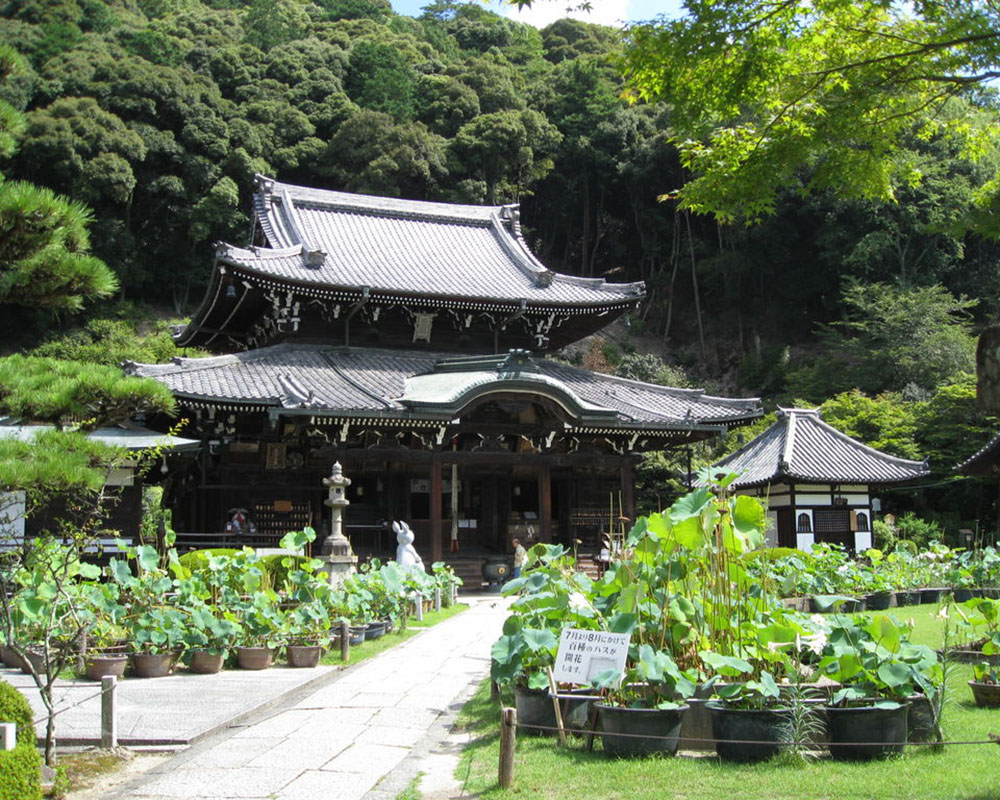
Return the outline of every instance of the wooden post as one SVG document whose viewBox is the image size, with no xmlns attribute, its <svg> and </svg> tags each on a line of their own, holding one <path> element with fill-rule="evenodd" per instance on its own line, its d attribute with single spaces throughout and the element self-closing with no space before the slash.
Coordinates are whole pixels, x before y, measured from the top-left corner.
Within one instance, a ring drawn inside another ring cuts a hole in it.
<svg viewBox="0 0 1000 800">
<path fill-rule="evenodd" d="M 443 491 L 441 462 L 436 453 L 432 458 L 430 479 L 431 527 L 431 563 L 442 560 L 443 548 L 443 534 L 442 507 Z"/>
<path fill-rule="evenodd" d="M 501 709 L 499 775 L 499 782 L 500 788 L 508 788 L 513 784 L 514 774 L 514 758 L 516 743 L 516 708 L 506 707 Z"/>
<path fill-rule="evenodd" d="M 591 704 L 588 721 L 588 732 L 586 745 L 588 752 L 592 751 L 598 723 L 598 710 L 596 702 Z"/>
<path fill-rule="evenodd" d="M 116 692 L 117 678 L 113 676 L 106 676 L 101 678 L 101 749 L 113 749 L 118 747 L 116 708 Z"/>
<path fill-rule="evenodd" d="M 341 620 L 340 626 L 341 648 L 341 658 L 343 663 L 349 663 L 350 657 L 350 628 L 348 620 Z"/>
<path fill-rule="evenodd" d="M 635 519 L 634 490 L 635 475 L 634 468 L 634 464 L 631 460 L 627 460 L 622 464 L 621 471 L 621 492 L 619 506 L 619 513 L 623 516 L 628 518 L 629 522 L 624 524 L 626 532 L 631 529 L 631 524 Z M 620 530 L 620 526 L 616 523 L 615 530 Z"/>
<path fill-rule="evenodd" d="M 457 585 L 452 584 L 450 587 L 451 599 L 451 604 L 454 605 L 458 602 L 458 589 Z"/>
<path fill-rule="evenodd" d="M 539 509 L 540 523 L 539 540 L 548 543 L 553 542 L 552 527 L 552 506 L 551 467 L 547 461 L 540 468 L 538 476 Z"/>
<path fill-rule="evenodd" d="M 551 666 L 547 670 L 554 711 L 558 732 L 559 745 L 564 746 L 567 744 L 561 704 L 558 696 L 558 688 L 553 675 Z"/>
<path fill-rule="evenodd" d="M 422 622 L 424 617 L 423 612 L 423 597 L 418 593 L 415 600 L 415 609 L 416 611 L 415 616 L 417 621 Z"/>
<path fill-rule="evenodd" d="M 440 587 L 436 587 L 434 597 L 434 608 L 435 612 L 440 612 L 442 605 L 442 600 L 441 591 Z"/>
</svg>

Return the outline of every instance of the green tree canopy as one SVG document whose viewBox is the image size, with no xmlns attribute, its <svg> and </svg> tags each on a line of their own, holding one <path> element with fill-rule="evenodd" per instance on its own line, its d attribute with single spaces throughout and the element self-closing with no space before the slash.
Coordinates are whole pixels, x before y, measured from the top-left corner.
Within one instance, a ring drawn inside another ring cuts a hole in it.
<svg viewBox="0 0 1000 800">
<path fill-rule="evenodd" d="M 848 318 L 827 328 L 825 334 L 834 356 L 842 359 L 849 383 L 867 392 L 900 391 L 912 386 L 927 392 L 961 374 L 974 368 L 975 340 L 968 329 L 967 312 L 977 304 L 963 297 L 957 299 L 941 286 L 908 288 L 888 283 L 866 284 L 851 280 L 845 287 L 842 298 Z"/>
<path fill-rule="evenodd" d="M 119 367 L 63 361 L 55 359 L 14 355 L 0 360 L 0 409 L 8 415 L 24 421 L 47 422 L 61 428 L 72 426 L 87 430 L 126 421 L 140 411 L 156 411 L 170 413 L 174 410 L 174 398 L 168 388 L 154 380 L 123 376 Z"/>
<path fill-rule="evenodd" d="M 773 212 L 783 187 L 799 183 L 800 169 L 808 168 L 806 192 L 831 186 L 844 195 L 893 199 L 900 187 L 920 181 L 919 167 L 899 159 L 901 134 L 915 128 L 922 137 L 945 135 L 954 138 L 968 154 L 978 154 L 991 133 L 968 116 L 949 118 L 941 113 L 948 99 L 965 92 L 971 86 L 1000 76 L 1000 11 L 991 3 L 966 2 L 901 4 L 870 0 L 859 2 L 840 0 L 687 0 L 686 15 L 674 20 L 661 19 L 629 27 L 623 64 L 636 98 L 666 101 L 671 107 L 671 121 L 684 163 L 695 176 L 686 186 L 664 186 L 664 191 L 676 190 L 683 206 L 727 219 L 754 219 Z"/>
</svg>

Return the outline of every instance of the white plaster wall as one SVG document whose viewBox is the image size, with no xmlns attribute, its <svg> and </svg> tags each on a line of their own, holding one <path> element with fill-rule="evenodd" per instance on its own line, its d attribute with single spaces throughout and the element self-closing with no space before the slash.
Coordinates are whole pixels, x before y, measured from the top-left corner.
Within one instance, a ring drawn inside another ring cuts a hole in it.
<svg viewBox="0 0 1000 800">
<path fill-rule="evenodd" d="M 15 548 L 24 543 L 24 528 L 26 505 L 26 494 L 22 491 L 0 493 L 0 551 Z"/>
<path fill-rule="evenodd" d="M 802 534 L 796 533 L 796 543 L 797 549 L 807 552 L 811 552 L 812 549 L 815 542 L 814 534 L 810 533 L 806 534 Z"/>
</svg>

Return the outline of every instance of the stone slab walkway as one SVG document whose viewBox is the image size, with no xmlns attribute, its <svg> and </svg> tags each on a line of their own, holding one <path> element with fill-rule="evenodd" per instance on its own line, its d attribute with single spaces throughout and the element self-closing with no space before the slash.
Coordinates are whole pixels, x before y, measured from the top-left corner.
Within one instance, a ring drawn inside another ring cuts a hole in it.
<svg viewBox="0 0 1000 800">
<path fill-rule="evenodd" d="M 347 669 L 322 686 L 274 710 L 264 718 L 237 725 L 181 753 L 132 784 L 108 796 L 107 800 L 311 800 L 327 797 L 348 800 L 386 797 L 376 786 L 407 759 L 429 751 L 428 741 L 444 735 L 442 722 L 489 672 L 489 648 L 501 630 L 508 602 L 493 596 L 474 599 L 471 609 L 374 658 Z M 189 695 L 189 713 L 199 714 L 204 704 L 193 694 Z M 416 770 L 400 768 L 400 775 L 416 774 Z"/>
<path fill-rule="evenodd" d="M 323 684 L 334 677 L 339 668 L 330 666 L 307 669 L 276 667 L 262 671 L 227 670 L 215 675 L 178 674 L 156 679 L 126 679 L 119 682 L 116 693 L 120 744 L 125 746 L 190 744 L 240 720 L 261 713 L 284 699 L 292 692 Z M 100 683 L 82 680 L 58 681 L 54 694 L 57 713 L 57 739 L 61 745 L 94 745 L 100 743 Z M 0 668 L 0 677 L 18 688 L 28 699 L 35 714 L 37 733 L 44 735 L 45 711 L 31 677 L 15 669 Z"/>
</svg>

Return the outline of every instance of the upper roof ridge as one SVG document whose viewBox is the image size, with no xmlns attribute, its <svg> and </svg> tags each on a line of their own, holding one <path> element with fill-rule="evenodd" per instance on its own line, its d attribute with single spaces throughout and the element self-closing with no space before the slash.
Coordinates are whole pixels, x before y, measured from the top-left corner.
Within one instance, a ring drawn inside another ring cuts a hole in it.
<svg viewBox="0 0 1000 800">
<path fill-rule="evenodd" d="M 384 197 L 308 187 L 280 182 L 267 176 L 256 174 L 255 184 L 259 192 L 268 200 L 280 200 L 284 197 L 290 198 L 293 203 L 299 201 L 346 210 L 355 210 L 397 216 L 489 224 L 492 215 L 503 219 L 510 219 L 510 209 L 518 209 L 518 204 L 497 205 L 493 206 L 444 203 L 443 202 Z"/>
</svg>

